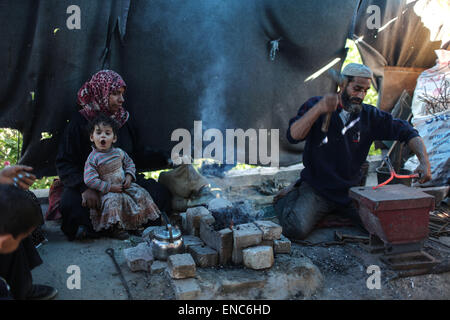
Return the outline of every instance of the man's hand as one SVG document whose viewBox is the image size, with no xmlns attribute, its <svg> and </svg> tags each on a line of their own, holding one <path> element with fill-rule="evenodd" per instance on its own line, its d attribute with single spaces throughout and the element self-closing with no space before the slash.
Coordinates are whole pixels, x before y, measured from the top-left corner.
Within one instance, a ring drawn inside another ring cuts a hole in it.
<svg viewBox="0 0 450 320">
<path fill-rule="evenodd" d="M 319 106 L 323 114 L 324 113 L 331 113 L 335 111 L 339 103 L 339 98 L 338 94 L 334 94 L 328 93 L 330 94 L 325 94 L 321 100 Z"/>
<path fill-rule="evenodd" d="M 14 185 L 23 189 L 26 190 L 33 184 L 36 179 L 36 176 L 30 173 L 33 169 L 32 167 L 21 165 L 17 165 L 11 166 L 6 167 L 0 171 L 0 184 L 9 184 Z"/>
<path fill-rule="evenodd" d="M 117 193 L 122 193 L 123 191 L 123 185 L 121 184 L 112 184 L 110 188 L 110 192 Z"/>
<path fill-rule="evenodd" d="M 285 188 L 284 188 L 277 193 L 273 199 L 273 202 L 274 204 L 279 200 L 287 195 L 294 187 L 296 182 L 293 182 L 288 186 Z"/>
<path fill-rule="evenodd" d="M 126 174 L 126 176 L 125 180 L 123 184 L 123 189 L 128 189 L 131 185 L 133 178 L 130 174 Z"/>
<path fill-rule="evenodd" d="M 431 180 L 431 168 L 426 149 L 425 145 L 421 137 L 417 136 L 409 140 L 408 147 L 414 152 L 418 159 L 420 163 L 418 167 L 416 168 L 414 172 L 420 175 L 419 179 L 419 183 L 424 183 Z"/>
<path fill-rule="evenodd" d="M 87 190 L 82 193 L 82 205 L 83 207 L 87 207 L 91 209 L 99 209 L 100 207 L 100 197 L 97 191 L 88 188 Z"/>
<path fill-rule="evenodd" d="M 429 162 L 427 163 L 420 163 L 418 167 L 414 170 L 414 173 L 418 173 L 419 174 L 419 178 L 418 180 L 421 184 L 431 180 L 432 176 L 431 175 L 431 168 Z"/>
</svg>

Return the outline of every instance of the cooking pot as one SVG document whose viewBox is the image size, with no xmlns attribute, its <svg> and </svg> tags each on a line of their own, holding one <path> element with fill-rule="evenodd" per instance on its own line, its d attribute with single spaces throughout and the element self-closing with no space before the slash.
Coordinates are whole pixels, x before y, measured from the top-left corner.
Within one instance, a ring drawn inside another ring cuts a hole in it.
<svg viewBox="0 0 450 320">
<path fill-rule="evenodd" d="M 171 255 L 175 254 L 184 253 L 184 245 L 180 230 L 175 226 L 171 225 L 167 216 L 164 212 L 160 212 L 167 228 L 157 230 L 154 234 L 152 242 L 152 252 L 154 257 L 159 260 L 166 260 Z"/>
</svg>

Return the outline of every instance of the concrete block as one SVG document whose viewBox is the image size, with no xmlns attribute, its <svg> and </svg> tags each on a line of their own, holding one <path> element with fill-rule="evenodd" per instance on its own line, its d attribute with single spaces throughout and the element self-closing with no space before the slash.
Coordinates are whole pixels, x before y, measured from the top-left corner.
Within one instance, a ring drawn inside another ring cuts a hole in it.
<svg viewBox="0 0 450 320">
<path fill-rule="evenodd" d="M 260 244 L 262 240 L 263 233 L 255 224 L 251 223 L 243 224 L 238 225 L 233 228 L 233 243 L 232 260 L 234 264 L 241 264 L 243 256 L 242 255 L 242 250 L 246 248 Z"/>
<path fill-rule="evenodd" d="M 282 235 L 280 239 L 278 240 L 274 240 L 274 246 L 273 246 L 275 255 L 276 254 L 289 254 L 291 251 L 291 242 L 289 239 Z"/>
<path fill-rule="evenodd" d="M 201 290 L 196 280 L 192 278 L 188 278 L 190 279 L 181 279 L 177 280 L 173 279 L 171 281 L 172 288 L 174 289 L 175 297 L 178 300 L 193 300 L 197 298 L 197 297 L 201 292 Z"/>
<path fill-rule="evenodd" d="M 274 260 L 273 250 L 272 247 L 266 246 L 258 246 L 254 247 L 251 247 L 243 250 L 243 262 L 246 267 L 256 270 L 266 269 L 272 267 Z"/>
<path fill-rule="evenodd" d="M 195 263 L 191 255 L 187 253 L 183 254 L 177 254 L 169 256 L 167 261 L 168 263 L 168 271 L 170 276 L 174 279 L 182 279 L 187 278 L 194 277 L 196 273 Z"/>
<path fill-rule="evenodd" d="M 279 225 L 271 221 L 259 220 L 260 221 L 255 221 L 254 224 L 263 232 L 263 236 L 262 239 L 265 240 L 271 240 L 280 239 L 282 232 L 282 227 Z"/>
<path fill-rule="evenodd" d="M 197 207 L 195 207 L 187 209 L 186 212 L 186 230 L 190 235 L 199 236 L 199 230 L 200 220 L 202 216 L 210 215 L 210 212 L 205 207 L 201 206 Z"/>
<path fill-rule="evenodd" d="M 218 231 L 215 231 L 212 226 L 208 224 L 202 219 L 200 222 L 200 238 L 204 241 L 206 245 L 217 251 L 219 258 L 219 263 L 223 265 L 229 263 L 231 259 L 233 247 L 233 232 L 228 228 L 223 229 Z"/>
<path fill-rule="evenodd" d="M 184 246 L 188 253 L 189 247 L 194 246 L 199 246 L 204 245 L 204 243 L 199 237 L 191 235 L 184 235 L 183 237 L 182 235 Z"/>
<path fill-rule="evenodd" d="M 215 266 L 218 264 L 218 255 L 217 251 L 207 246 L 202 246 L 198 245 L 200 246 L 192 246 L 189 248 L 189 252 L 192 256 L 197 266 L 203 268 Z"/>
<path fill-rule="evenodd" d="M 150 270 L 151 274 L 155 274 L 162 273 L 165 269 L 166 271 L 167 266 L 167 262 L 165 261 L 161 261 L 157 260 L 155 261 L 154 261 L 152 265 Z"/>
<path fill-rule="evenodd" d="M 150 246 L 144 242 L 139 244 L 135 247 L 124 249 L 124 255 L 128 266 L 132 272 L 141 271 L 150 271 L 153 260 L 154 260 Z"/>
</svg>

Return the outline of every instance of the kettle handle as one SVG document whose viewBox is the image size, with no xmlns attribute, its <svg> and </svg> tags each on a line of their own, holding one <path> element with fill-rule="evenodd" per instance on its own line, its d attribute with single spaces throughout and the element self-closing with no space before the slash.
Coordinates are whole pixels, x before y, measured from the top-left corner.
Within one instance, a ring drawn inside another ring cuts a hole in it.
<svg viewBox="0 0 450 320">
<path fill-rule="evenodd" d="M 166 225 L 166 227 L 169 232 L 170 238 L 170 242 L 173 242 L 173 234 L 172 227 L 169 221 L 167 214 L 165 212 L 161 211 L 161 214 L 163 218 Z"/>
<path fill-rule="evenodd" d="M 162 211 L 160 212 L 166 225 L 166 226 L 170 224 L 167 214 L 164 212 Z"/>
</svg>

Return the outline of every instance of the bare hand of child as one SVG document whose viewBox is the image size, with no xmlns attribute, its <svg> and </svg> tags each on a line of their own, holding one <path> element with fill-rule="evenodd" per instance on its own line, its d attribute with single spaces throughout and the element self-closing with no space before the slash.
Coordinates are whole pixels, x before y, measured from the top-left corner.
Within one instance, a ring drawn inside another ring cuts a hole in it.
<svg viewBox="0 0 450 320">
<path fill-rule="evenodd" d="M 112 184 L 110 188 L 110 192 L 117 193 L 122 193 L 123 191 L 123 186 L 120 184 Z"/>
<path fill-rule="evenodd" d="M 133 179 L 131 175 L 130 174 L 126 174 L 126 178 L 123 184 L 123 188 L 126 189 L 127 189 L 131 186 L 132 180 Z"/>
</svg>

